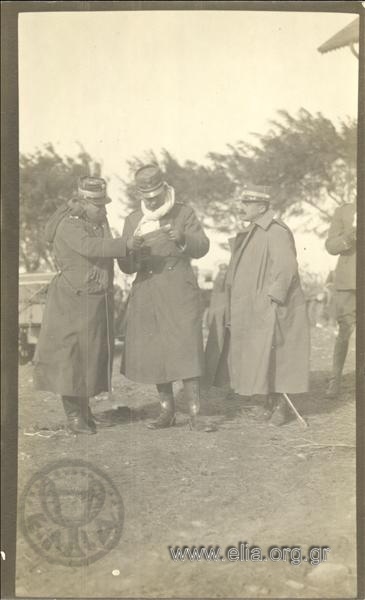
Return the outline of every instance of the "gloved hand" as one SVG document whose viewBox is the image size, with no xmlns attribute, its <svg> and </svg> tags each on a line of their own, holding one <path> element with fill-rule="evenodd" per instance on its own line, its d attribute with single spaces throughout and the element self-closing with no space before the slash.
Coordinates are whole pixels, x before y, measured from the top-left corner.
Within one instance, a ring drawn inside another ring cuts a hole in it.
<svg viewBox="0 0 365 600">
<path fill-rule="evenodd" d="M 176 243 L 177 245 L 182 246 L 185 244 L 185 236 L 184 232 L 176 228 L 171 228 L 167 233 L 168 238 Z"/>
<path fill-rule="evenodd" d="M 269 296 L 270 300 L 271 306 L 276 307 L 280 305 L 279 301 L 274 298 L 271 296 Z"/>
<path fill-rule="evenodd" d="M 67 203 L 68 208 L 71 216 L 75 216 L 79 217 L 83 215 L 85 211 L 85 208 L 78 198 L 71 198 Z"/>
<path fill-rule="evenodd" d="M 140 250 L 142 245 L 145 239 L 141 236 L 133 236 L 128 239 L 126 245 L 128 250 L 134 252 Z"/>
</svg>

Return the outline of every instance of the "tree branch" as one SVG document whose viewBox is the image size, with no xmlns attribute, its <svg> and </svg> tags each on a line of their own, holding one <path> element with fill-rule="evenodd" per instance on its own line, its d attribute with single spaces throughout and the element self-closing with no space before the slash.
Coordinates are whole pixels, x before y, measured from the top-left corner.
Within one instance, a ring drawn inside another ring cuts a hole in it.
<svg viewBox="0 0 365 600">
<path fill-rule="evenodd" d="M 331 214 L 326 211 L 312 201 L 305 198 L 302 200 L 311 206 L 317 209 L 322 215 L 326 216 L 327 220 L 331 218 Z"/>
<path fill-rule="evenodd" d="M 334 195 L 327 190 L 327 193 L 330 198 L 338 205 L 340 206 L 342 205 L 342 201 L 337 199 Z"/>
</svg>

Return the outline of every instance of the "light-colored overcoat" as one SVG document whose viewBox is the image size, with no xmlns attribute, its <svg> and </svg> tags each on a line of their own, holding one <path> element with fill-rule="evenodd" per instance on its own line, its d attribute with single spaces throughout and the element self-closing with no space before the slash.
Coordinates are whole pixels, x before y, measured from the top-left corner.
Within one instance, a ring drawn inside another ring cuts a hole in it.
<svg viewBox="0 0 365 600">
<path fill-rule="evenodd" d="M 309 327 L 305 300 L 299 278 L 294 239 L 288 227 L 279 219 L 275 218 L 272 210 L 267 212 L 250 225 L 248 232 L 239 234 L 231 242 L 232 255 L 227 276 L 227 305 L 222 325 L 229 325 L 223 350 L 221 344 L 216 346 L 220 359 L 212 359 L 213 349 L 208 339 L 208 364 L 214 365 L 216 372 L 207 375 L 218 386 L 228 382 L 219 374 L 229 372 L 231 386 L 237 393 L 249 396 L 276 392 L 301 393 L 308 391 L 309 359 Z M 223 366 L 228 360 L 228 371 Z"/>
<path fill-rule="evenodd" d="M 200 290 L 190 263 L 191 258 L 200 258 L 208 252 L 209 242 L 192 208 L 176 201 L 174 206 L 160 221 L 160 226 L 169 225 L 182 231 L 186 237 L 183 249 L 168 238 L 166 232 L 160 230 L 146 235 L 144 245 L 144 254 L 142 258 L 135 253 L 131 253 L 128 258 L 118 261 L 121 268 L 125 273 L 136 273 L 129 297 L 127 313 L 125 345 L 122 359 L 121 372 L 134 381 L 145 383 L 163 383 L 201 376 L 204 365 Z M 133 234 L 143 215 L 140 209 L 126 217 L 122 239 L 126 242 Z"/>
</svg>

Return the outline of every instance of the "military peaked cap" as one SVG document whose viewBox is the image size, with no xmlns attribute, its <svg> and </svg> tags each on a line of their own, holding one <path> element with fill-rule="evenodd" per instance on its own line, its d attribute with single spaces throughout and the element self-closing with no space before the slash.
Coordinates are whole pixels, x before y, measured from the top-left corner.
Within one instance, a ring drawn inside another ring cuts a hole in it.
<svg viewBox="0 0 365 600">
<path fill-rule="evenodd" d="M 111 202 L 111 199 L 107 195 L 107 185 L 105 180 L 98 177 L 93 177 L 87 176 L 79 178 L 78 187 L 78 193 L 79 197 L 94 204 L 103 205 Z"/>
<path fill-rule="evenodd" d="M 138 169 L 135 174 L 135 183 L 138 190 L 143 196 L 147 198 L 151 198 L 156 196 L 160 194 L 164 189 L 165 183 L 162 172 L 158 166 L 159 165 L 149 164 L 150 165 L 145 165 Z"/>
<path fill-rule="evenodd" d="M 266 186 L 262 186 L 251 184 L 247 184 L 242 188 L 240 188 L 237 195 L 239 199 L 245 202 L 269 202 L 270 198 L 270 188 Z"/>
</svg>

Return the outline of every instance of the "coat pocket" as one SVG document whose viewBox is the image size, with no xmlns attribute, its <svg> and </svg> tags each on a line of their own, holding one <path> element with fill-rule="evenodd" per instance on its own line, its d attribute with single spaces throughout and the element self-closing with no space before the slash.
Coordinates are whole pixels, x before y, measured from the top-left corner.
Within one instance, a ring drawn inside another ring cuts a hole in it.
<svg viewBox="0 0 365 600">
<path fill-rule="evenodd" d="M 275 321 L 276 317 L 276 308 L 271 301 L 270 297 L 265 293 L 261 293 L 263 294 L 258 294 L 252 298 L 252 327 L 264 328 L 271 324 Z"/>
</svg>

